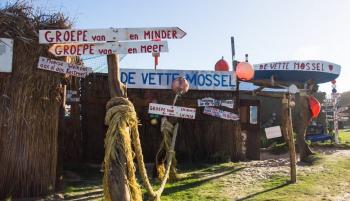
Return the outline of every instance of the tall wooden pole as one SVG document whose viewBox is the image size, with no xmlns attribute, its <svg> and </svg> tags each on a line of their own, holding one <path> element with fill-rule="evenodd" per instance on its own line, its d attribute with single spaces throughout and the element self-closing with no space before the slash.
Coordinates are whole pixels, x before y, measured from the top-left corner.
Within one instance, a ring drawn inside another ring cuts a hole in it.
<svg viewBox="0 0 350 201">
<path fill-rule="evenodd" d="M 284 132 L 287 139 L 286 140 L 288 144 L 289 151 L 290 157 L 290 166 L 291 170 L 290 173 L 291 179 L 291 183 L 296 183 L 296 154 L 294 138 L 293 134 L 292 117 L 290 103 L 290 94 L 286 94 L 282 100 L 283 119 L 283 123 L 282 128 L 283 126 L 283 132 Z"/>
<path fill-rule="evenodd" d="M 234 121 L 234 134 L 233 132 L 234 138 L 234 147 L 233 160 L 236 161 L 244 159 L 242 148 L 242 144 L 241 127 L 240 120 L 236 121 Z M 235 96 L 234 103 L 234 111 L 238 116 L 240 113 L 240 106 L 239 85 L 239 81 L 236 75 L 236 89 L 234 92 L 234 98 Z M 236 69 L 237 64 L 237 60 L 235 58 L 235 48 L 234 37 L 231 37 L 232 64 L 232 68 L 234 72 Z"/>
<path fill-rule="evenodd" d="M 109 180 L 108 186 L 110 190 L 110 196 L 112 201 L 130 201 L 131 197 L 130 190 L 128 186 L 127 179 L 127 175 L 126 159 L 123 153 L 124 153 L 120 146 L 116 146 L 116 155 L 115 159 L 110 159 L 110 169 L 104 171 L 109 171 L 108 176 L 109 176 Z M 119 76 L 120 76 L 119 57 L 117 54 L 107 55 L 108 69 L 108 79 L 110 95 L 112 97 L 127 97 L 126 88 L 120 81 Z"/>
</svg>

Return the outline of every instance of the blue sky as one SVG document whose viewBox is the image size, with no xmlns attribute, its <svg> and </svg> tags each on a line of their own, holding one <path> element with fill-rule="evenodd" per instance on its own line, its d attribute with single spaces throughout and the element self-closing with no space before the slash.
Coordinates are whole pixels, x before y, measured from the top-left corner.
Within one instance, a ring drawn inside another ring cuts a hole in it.
<svg viewBox="0 0 350 201">
<path fill-rule="evenodd" d="M 130 0 L 101 0 L 97 1 L 87 0 L 32 0 L 35 5 L 50 11 L 62 11 L 74 20 L 74 26 L 78 28 L 140 27 L 177 26 L 187 32 L 187 36 L 181 40 L 169 40 L 169 53 L 162 54 L 160 58 L 159 69 L 213 69 L 215 62 L 223 56 L 231 64 L 231 56 L 230 37 L 235 35 L 236 49 L 236 60 L 244 59 L 244 54 L 248 52 L 250 63 L 257 63 L 285 60 L 316 59 L 326 60 L 342 65 L 341 75 L 337 81 L 337 88 L 339 92 L 350 90 L 350 85 L 347 77 L 350 73 L 349 67 L 350 47 L 350 0 L 342 0 L 235 0 L 180 0 L 174 1 L 156 0 L 152 1 Z M 152 55 L 128 55 L 121 63 L 123 68 L 152 68 L 154 63 Z M 321 91 L 331 92 L 331 83 L 321 85 Z"/>
</svg>

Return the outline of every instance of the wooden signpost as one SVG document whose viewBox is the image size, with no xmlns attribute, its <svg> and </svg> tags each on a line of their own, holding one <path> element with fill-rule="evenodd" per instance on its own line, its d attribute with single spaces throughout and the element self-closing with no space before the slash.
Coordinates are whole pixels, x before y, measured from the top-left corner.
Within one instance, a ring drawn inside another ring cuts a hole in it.
<svg viewBox="0 0 350 201">
<path fill-rule="evenodd" d="M 183 38 L 186 34 L 184 31 L 177 27 L 151 27 L 147 28 L 120 28 L 98 29 L 72 29 L 50 30 L 39 30 L 39 44 L 62 43 L 103 43 L 109 41 L 115 41 L 138 40 L 143 40 L 166 39 L 179 39 Z"/>
<path fill-rule="evenodd" d="M 178 27 L 151 27 L 149 28 L 121 28 L 99 29 L 72 29 L 50 30 L 39 30 L 39 44 L 54 44 L 49 50 L 54 56 L 103 55 L 107 55 L 108 69 L 108 81 L 111 98 L 122 97 L 127 98 L 127 93 L 125 85 L 120 82 L 120 71 L 118 54 L 156 53 L 168 52 L 168 46 L 166 41 L 149 41 L 156 39 L 181 39 L 187 34 Z M 128 167 L 133 165 L 133 161 L 124 156 L 127 151 L 126 148 L 115 145 L 113 148 L 117 150 L 115 156 L 104 155 L 109 158 L 108 166 L 112 167 L 105 169 L 105 175 L 109 182 L 104 186 L 105 194 L 105 198 L 113 200 L 127 201 L 137 194 L 142 194 L 134 193 L 139 190 L 131 191 L 128 183 L 125 179 L 130 177 L 135 178 L 134 169 Z M 195 109 L 157 104 L 150 104 L 149 113 L 193 119 L 195 118 Z M 51 68 L 46 65 L 47 61 L 41 59 L 38 67 L 47 70 L 57 71 L 55 67 Z M 69 68 L 57 68 L 62 73 L 68 71 Z M 144 40 L 132 42 L 128 40 Z M 107 189 L 113 189 L 111 192 Z"/>
<path fill-rule="evenodd" d="M 147 53 L 151 53 L 168 52 L 168 45 L 167 41 L 138 41 L 132 42 L 126 41 L 128 42 L 118 42 L 96 43 L 75 43 L 59 44 L 55 44 L 50 47 L 49 52 L 56 56 L 70 56 L 91 55 L 108 55 L 117 53 L 120 54 L 128 54 Z"/>
</svg>

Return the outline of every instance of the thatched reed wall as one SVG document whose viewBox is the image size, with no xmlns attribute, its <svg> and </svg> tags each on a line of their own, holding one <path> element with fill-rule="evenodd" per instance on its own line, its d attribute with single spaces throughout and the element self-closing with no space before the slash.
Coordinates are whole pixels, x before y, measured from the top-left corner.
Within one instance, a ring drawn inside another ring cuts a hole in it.
<svg viewBox="0 0 350 201">
<path fill-rule="evenodd" d="M 67 21 L 61 14 L 53 14 L 49 15 L 41 14 L 35 14 L 32 9 L 25 5 L 18 3 L 0 9 L 0 37 L 9 38 L 14 39 L 13 70 L 11 74 L 3 75 L 0 81 L 0 194 L 0 200 L 8 196 L 17 197 L 26 197 L 43 195 L 53 191 L 55 187 L 55 183 L 57 154 L 57 142 L 59 111 L 61 100 L 61 87 L 60 83 L 63 76 L 60 74 L 37 69 L 37 65 L 39 56 L 51 57 L 47 52 L 48 46 L 38 45 L 38 29 L 47 29 L 68 28 Z"/>
</svg>

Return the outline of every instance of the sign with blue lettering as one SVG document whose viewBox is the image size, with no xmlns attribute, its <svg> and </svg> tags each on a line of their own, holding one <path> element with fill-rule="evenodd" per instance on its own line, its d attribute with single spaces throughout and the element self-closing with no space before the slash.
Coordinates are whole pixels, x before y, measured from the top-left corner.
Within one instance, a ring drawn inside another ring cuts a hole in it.
<svg viewBox="0 0 350 201">
<path fill-rule="evenodd" d="M 235 90 L 235 84 L 236 82 L 234 74 L 231 72 L 204 71 L 182 70 L 163 70 L 141 69 L 121 69 L 121 81 L 129 88 L 157 89 L 171 89 L 171 85 L 173 80 L 180 76 L 186 78 L 190 85 L 190 90 Z"/>
</svg>

